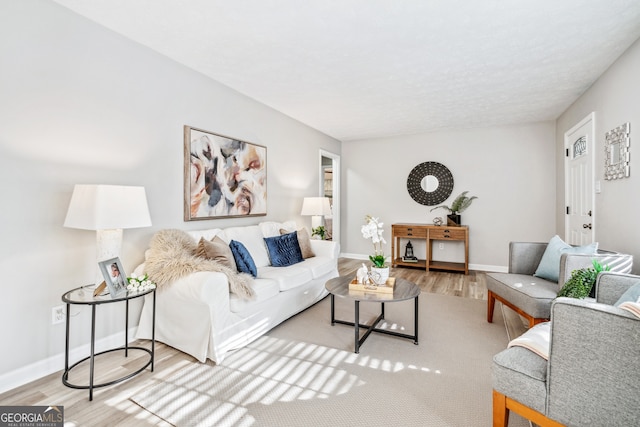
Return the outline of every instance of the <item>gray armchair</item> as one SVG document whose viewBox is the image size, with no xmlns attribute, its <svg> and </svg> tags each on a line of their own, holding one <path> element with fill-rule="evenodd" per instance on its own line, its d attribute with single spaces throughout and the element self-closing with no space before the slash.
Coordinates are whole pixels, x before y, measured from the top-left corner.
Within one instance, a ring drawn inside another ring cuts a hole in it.
<svg viewBox="0 0 640 427">
<path fill-rule="evenodd" d="M 494 356 L 492 369 L 493 381 L 493 426 L 506 426 L 510 410 L 541 426 L 640 426 L 640 356 L 640 318 L 622 309 L 612 306 L 627 289 L 640 281 L 640 276 L 611 273 L 600 273 L 596 283 L 596 301 L 559 298 L 552 304 L 549 361 L 522 347 L 511 347 Z"/>
<path fill-rule="evenodd" d="M 575 254 L 563 254 L 560 260 L 558 283 L 533 276 L 547 247 L 547 243 L 527 242 L 511 242 L 509 246 L 509 260 L 508 273 L 488 273 L 486 281 L 488 290 L 487 313 L 487 322 L 492 323 L 495 303 L 496 299 L 515 311 L 529 321 L 529 327 L 549 319 L 551 304 L 564 284 L 570 277 L 573 270 L 592 266 L 592 259 L 598 259 L 602 265 L 608 265 L 613 272 L 624 273 L 630 273 L 634 259 L 631 255 L 608 251 L 600 250 L 595 255 Z"/>
</svg>

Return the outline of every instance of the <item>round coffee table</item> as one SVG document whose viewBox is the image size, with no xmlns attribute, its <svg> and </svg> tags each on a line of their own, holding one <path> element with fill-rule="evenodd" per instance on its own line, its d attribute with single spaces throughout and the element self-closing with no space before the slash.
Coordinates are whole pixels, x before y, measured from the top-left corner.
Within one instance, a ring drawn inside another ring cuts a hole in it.
<svg viewBox="0 0 640 427">
<path fill-rule="evenodd" d="M 349 283 L 353 280 L 354 276 L 341 276 L 329 280 L 325 285 L 326 289 L 330 293 L 331 309 L 331 321 L 332 327 L 336 323 L 354 326 L 355 332 L 355 353 L 359 353 L 360 347 L 372 332 L 376 332 L 403 338 L 412 339 L 417 346 L 418 342 L 418 298 L 420 294 L 420 288 L 413 283 L 401 278 L 396 278 L 394 289 L 393 293 L 385 293 L 361 291 L 353 291 L 349 289 Z M 384 319 L 384 311 L 385 303 L 404 301 L 414 299 L 414 335 L 403 334 L 395 331 L 384 329 L 380 329 L 376 327 L 380 321 Z M 361 324 L 359 317 L 359 305 L 361 301 L 370 302 L 379 302 L 381 305 L 381 311 L 379 316 L 369 325 Z M 349 299 L 354 301 L 354 322 L 349 322 L 335 318 L 335 296 L 340 298 Z M 360 338 L 360 328 L 364 328 L 368 331 Z"/>
</svg>

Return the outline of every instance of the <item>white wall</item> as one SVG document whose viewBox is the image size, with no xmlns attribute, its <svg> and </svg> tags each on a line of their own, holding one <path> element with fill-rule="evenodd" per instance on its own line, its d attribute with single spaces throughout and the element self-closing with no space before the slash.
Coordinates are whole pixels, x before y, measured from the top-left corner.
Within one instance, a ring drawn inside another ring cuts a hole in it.
<svg viewBox="0 0 640 427">
<path fill-rule="evenodd" d="M 319 149 L 340 154 L 340 143 L 197 73 L 50 2 L 29 0 L 15 1 L 0 2 L 0 160 L 0 188 L 2 236 L 0 258 L 3 273 L 0 317 L 2 349 L 0 379 L 3 387 L 16 376 L 8 373 L 26 367 L 60 370 L 64 345 L 64 324 L 51 326 L 51 308 L 62 303 L 60 297 L 66 290 L 94 282 L 95 264 L 95 232 L 62 228 L 74 183 L 145 185 L 154 227 L 124 232 L 123 265 L 130 272 L 143 258 L 143 252 L 154 232 L 164 228 L 192 229 L 252 224 L 261 221 L 294 219 L 308 227 L 309 218 L 299 217 L 302 197 L 316 195 L 319 187 Z M 268 217 L 183 223 L 183 125 L 189 125 L 264 145 L 268 150 Z M 98 337 L 105 337 L 124 329 L 124 308 L 107 306 L 98 308 Z M 72 347 L 88 343 L 89 312 L 75 308 L 72 312 Z M 18 376 L 30 375 L 35 369 L 24 369 Z M 130 317 L 135 325 L 140 305 Z"/>
<path fill-rule="evenodd" d="M 513 241 L 546 241 L 555 233 L 555 126 L 552 121 L 525 125 L 450 131 L 380 139 L 344 142 L 342 147 L 343 169 L 343 206 L 342 249 L 344 253 L 367 254 L 372 250 L 370 242 L 364 239 L 359 232 L 366 213 L 378 217 L 385 223 L 386 253 L 391 254 L 390 224 L 404 222 L 431 223 L 435 216 L 445 217 L 447 213 L 443 208 L 430 212 L 431 208 L 417 203 L 409 195 L 406 186 L 407 177 L 415 166 L 426 161 L 440 162 L 450 169 L 454 178 L 453 194 L 443 204 L 449 205 L 457 195 L 466 190 L 478 197 L 462 215 L 462 223 L 470 226 L 470 263 L 476 269 L 498 269 L 506 267 L 508 259 L 508 242 Z M 462 249 L 449 242 L 443 251 L 435 250 L 434 258 L 444 260 L 461 260 Z"/>
<path fill-rule="evenodd" d="M 634 273 L 640 273 L 640 197 L 640 100 L 640 88 L 638 76 L 640 76 L 640 41 L 636 41 L 598 80 L 592 87 L 557 119 L 556 140 L 558 157 L 557 172 L 559 178 L 557 184 L 557 203 L 556 220 L 559 233 L 564 234 L 564 159 L 562 155 L 564 148 L 564 133 L 589 114 L 595 111 L 595 160 L 596 164 L 594 180 L 601 180 L 601 193 L 595 195 L 595 237 L 601 248 L 633 254 L 635 259 Z M 626 122 L 630 122 L 630 155 L 630 177 L 622 179 L 608 181 L 604 180 L 604 148 L 606 132 Z"/>
</svg>

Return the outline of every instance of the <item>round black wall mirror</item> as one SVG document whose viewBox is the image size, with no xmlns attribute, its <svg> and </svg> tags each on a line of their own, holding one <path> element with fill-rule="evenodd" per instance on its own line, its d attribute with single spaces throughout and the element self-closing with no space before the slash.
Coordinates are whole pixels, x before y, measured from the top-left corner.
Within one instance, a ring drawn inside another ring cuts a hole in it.
<svg viewBox="0 0 640 427">
<path fill-rule="evenodd" d="M 452 193 L 454 183 L 453 176 L 448 168 L 442 164 L 437 162 L 424 162 L 413 168 L 408 177 L 407 182 L 407 189 L 411 197 L 417 202 L 423 205 L 430 206 L 436 205 L 447 199 Z"/>
</svg>

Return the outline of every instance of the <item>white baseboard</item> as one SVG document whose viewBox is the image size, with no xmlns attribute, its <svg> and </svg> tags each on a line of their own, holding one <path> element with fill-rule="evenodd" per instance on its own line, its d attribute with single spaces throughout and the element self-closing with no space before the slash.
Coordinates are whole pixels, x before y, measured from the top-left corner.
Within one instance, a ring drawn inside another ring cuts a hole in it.
<svg viewBox="0 0 640 427">
<path fill-rule="evenodd" d="M 469 264 L 469 269 L 472 270 L 482 271 L 489 272 L 494 272 L 507 273 L 508 271 L 508 267 L 504 266 L 487 265 L 475 264 Z"/>
<path fill-rule="evenodd" d="M 0 394 L 56 372 L 61 372 L 61 378 L 64 368 L 65 354 L 61 353 L 6 373 L 0 376 Z M 125 338 L 125 331 L 96 340 L 95 346 L 95 352 L 121 347 Z M 69 359 L 70 365 L 90 355 L 90 343 L 69 350 Z M 135 341 L 135 335 L 137 331 L 137 326 L 129 329 L 129 342 Z"/>
<path fill-rule="evenodd" d="M 476 264 L 469 264 L 469 269 L 472 270 L 491 272 L 496 272 L 507 273 L 509 269 L 505 266 L 486 265 Z M 367 260 L 369 259 L 367 255 L 350 253 L 341 253 L 339 257 L 343 257 L 352 259 Z"/>
<path fill-rule="evenodd" d="M 367 255 L 348 253 L 340 253 L 339 257 L 354 259 L 369 260 L 369 258 Z"/>
</svg>

